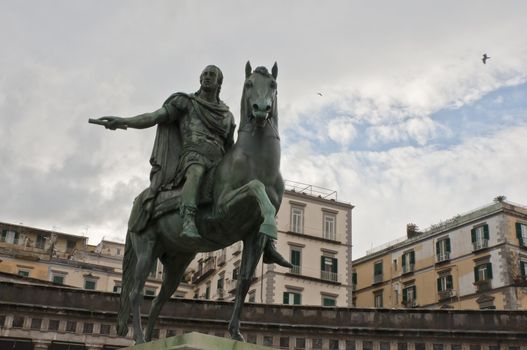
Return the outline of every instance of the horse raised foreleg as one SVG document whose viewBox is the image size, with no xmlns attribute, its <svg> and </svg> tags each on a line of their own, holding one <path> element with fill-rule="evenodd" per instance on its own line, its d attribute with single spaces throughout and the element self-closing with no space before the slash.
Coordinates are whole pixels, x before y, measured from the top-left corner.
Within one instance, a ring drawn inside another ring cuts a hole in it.
<svg viewBox="0 0 527 350">
<path fill-rule="evenodd" d="M 134 334 L 134 339 L 137 344 L 144 343 L 145 340 L 141 324 L 141 314 L 140 309 L 143 299 L 143 288 L 155 260 L 153 254 L 155 242 L 155 233 L 151 231 L 147 231 L 141 234 L 133 236 L 132 242 L 137 255 L 137 261 L 134 273 L 134 283 L 130 293 L 130 300 L 132 308 L 132 314 Z"/>
<path fill-rule="evenodd" d="M 163 282 L 159 293 L 153 301 L 150 309 L 145 340 L 150 341 L 157 317 L 158 317 L 161 309 L 164 304 L 176 290 L 181 281 L 182 278 L 187 267 L 194 257 L 194 253 L 189 254 L 180 254 L 162 259 L 164 267 Z"/>
<path fill-rule="evenodd" d="M 232 339 L 243 341 L 245 340 L 240 332 L 240 318 L 244 302 L 252 281 L 256 267 L 262 255 L 268 237 L 264 234 L 257 233 L 251 235 L 244 240 L 243 253 L 242 257 L 241 270 L 238 277 L 235 301 L 233 313 L 229 325 L 229 332 Z"/>
<path fill-rule="evenodd" d="M 221 197 L 218 207 L 221 213 L 225 213 L 229 212 L 231 208 L 241 201 L 243 201 L 248 197 L 252 197 L 257 201 L 263 221 L 260 226 L 259 232 L 276 239 L 277 230 L 275 217 L 276 213 L 276 209 L 271 202 L 266 192 L 265 186 L 260 180 L 252 180 L 246 184 L 227 193 Z"/>
</svg>

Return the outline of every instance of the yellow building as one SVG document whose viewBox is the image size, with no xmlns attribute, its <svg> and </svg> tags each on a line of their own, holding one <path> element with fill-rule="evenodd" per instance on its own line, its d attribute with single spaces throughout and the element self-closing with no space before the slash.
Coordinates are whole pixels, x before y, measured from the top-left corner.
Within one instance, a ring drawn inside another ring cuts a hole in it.
<svg viewBox="0 0 527 350">
<path fill-rule="evenodd" d="M 52 282 L 59 285 L 63 285 L 82 289 L 118 293 L 121 289 L 122 261 L 124 253 L 124 244 L 105 240 L 96 245 L 89 245 L 87 237 L 62 233 L 54 231 L 6 223 L 0 223 L 0 272 L 5 272 Z M 144 295 L 156 295 L 159 291 L 162 279 L 162 265 L 158 262 L 154 267 L 145 285 Z M 183 283 L 174 296 L 186 296 L 191 292 L 188 283 Z"/>
<path fill-rule="evenodd" d="M 368 252 L 366 256 L 353 261 L 353 271 L 354 305 L 358 307 L 381 307 L 388 308 L 411 307 L 469 309 L 527 309 L 527 207 L 503 201 L 495 201 L 494 203 L 435 225 L 423 232 L 419 232 L 414 225 L 408 225 L 407 237 Z"/>
</svg>

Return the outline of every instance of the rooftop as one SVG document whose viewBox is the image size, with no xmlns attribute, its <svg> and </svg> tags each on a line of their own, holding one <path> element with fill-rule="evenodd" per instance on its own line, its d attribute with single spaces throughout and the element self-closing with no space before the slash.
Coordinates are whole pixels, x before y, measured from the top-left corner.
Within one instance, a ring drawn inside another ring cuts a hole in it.
<svg viewBox="0 0 527 350">
<path fill-rule="evenodd" d="M 329 200 L 333 200 L 337 201 L 337 191 L 335 190 L 328 189 L 321 187 L 294 181 L 290 180 L 285 180 L 285 189 L 292 192 L 296 192 L 315 197 Z"/>
</svg>

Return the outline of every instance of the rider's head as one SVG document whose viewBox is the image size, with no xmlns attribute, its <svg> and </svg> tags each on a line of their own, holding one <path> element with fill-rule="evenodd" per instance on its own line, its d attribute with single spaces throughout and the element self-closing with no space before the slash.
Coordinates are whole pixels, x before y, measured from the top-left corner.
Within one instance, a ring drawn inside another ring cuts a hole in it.
<svg viewBox="0 0 527 350">
<path fill-rule="evenodd" d="M 221 70 L 217 66 L 213 65 L 208 65 L 202 72 L 200 76 L 200 86 L 201 84 L 200 90 L 209 90 L 217 89 L 217 98 L 219 102 L 219 94 L 223 80 L 223 75 Z"/>
</svg>

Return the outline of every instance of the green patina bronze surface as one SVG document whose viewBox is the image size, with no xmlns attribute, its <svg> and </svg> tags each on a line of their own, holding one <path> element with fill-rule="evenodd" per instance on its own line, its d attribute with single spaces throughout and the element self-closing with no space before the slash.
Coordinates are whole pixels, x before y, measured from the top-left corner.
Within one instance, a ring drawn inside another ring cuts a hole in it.
<svg viewBox="0 0 527 350">
<path fill-rule="evenodd" d="M 91 123 L 102 125 L 109 129 L 145 128 L 158 126 L 151 158 L 150 186 L 135 198 L 129 221 L 123 264 L 123 282 L 118 320 L 118 334 L 125 336 L 128 330 L 127 323 L 131 312 L 136 343 L 149 341 L 161 307 L 176 290 L 186 268 L 197 252 L 213 251 L 243 240 L 244 247 L 232 318 L 229 324 L 229 332 L 234 339 L 243 340 L 239 327 L 241 310 L 258 262 L 263 254 L 265 263 L 277 263 L 291 268 L 289 263 L 277 253 L 272 242 L 277 233 L 275 217 L 281 202 L 284 186 L 280 171 L 280 139 L 278 131 L 277 94 L 277 67 L 276 62 L 270 73 L 265 67 L 258 67 L 253 71 L 248 61 L 245 71 L 246 79 L 243 87 L 239 130 L 237 142 L 233 143 L 234 119 L 229 109 L 219 98 L 223 75 L 217 66 L 206 66 L 200 77 L 200 89 L 194 93 L 176 93 L 170 96 L 158 110 L 128 118 L 110 116 L 97 119 L 89 119 Z M 152 304 L 145 336 L 142 331 L 140 308 L 143 287 L 153 264 L 159 258 L 165 267 L 162 288 Z"/>
</svg>

